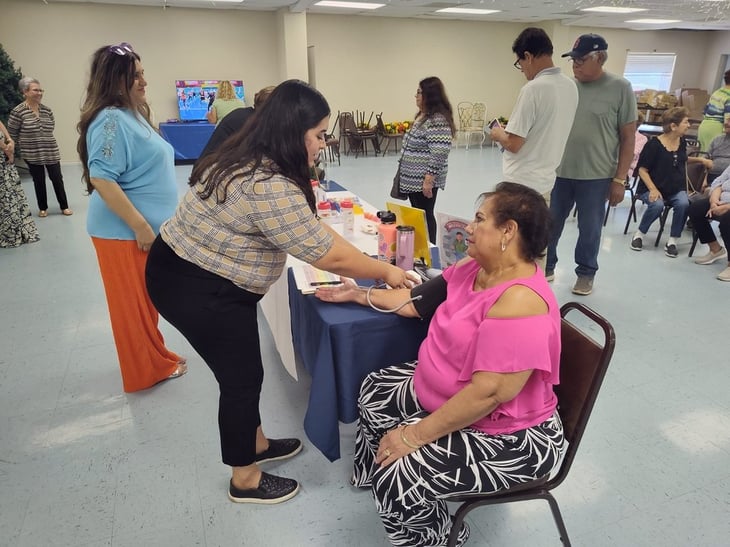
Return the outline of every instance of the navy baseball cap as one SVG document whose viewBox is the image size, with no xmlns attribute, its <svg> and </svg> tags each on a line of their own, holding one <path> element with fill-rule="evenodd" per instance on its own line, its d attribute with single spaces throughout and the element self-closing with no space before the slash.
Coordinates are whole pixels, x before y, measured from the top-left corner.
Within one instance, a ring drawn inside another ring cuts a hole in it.
<svg viewBox="0 0 730 547">
<path fill-rule="evenodd" d="M 578 37 L 573 46 L 572 50 L 561 55 L 563 57 L 579 58 L 595 51 L 605 51 L 609 47 L 606 41 L 602 36 L 595 34 L 585 34 Z"/>
</svg>

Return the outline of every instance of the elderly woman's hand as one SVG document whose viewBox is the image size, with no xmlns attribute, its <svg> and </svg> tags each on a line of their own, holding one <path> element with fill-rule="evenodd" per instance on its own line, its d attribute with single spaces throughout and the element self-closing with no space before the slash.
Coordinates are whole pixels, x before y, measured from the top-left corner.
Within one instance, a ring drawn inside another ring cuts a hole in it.
<svg viewBox="0 0 730 547">
<path fill-rule="evenodd" d="M 706 216 L 709 218 L 715 218 L 721 216 L 729 211 L 730 211 L 730 203 L 725 204 L 721 204 L 711 205 Z"/>
<path fill-rule="evenodd" d="M 375 462 L 383 467 L 387 466 L 407 455 L 418 450 L 419 446 L 413 444 L 413 439 L 408 439 L 405 435 L 407 426 L 402 425 L 385 434 L 381 440 L 375 458 Z M 412 446 L 410 446 L 404 441 L 408 441 Z"/>
<path fill-rule="evenodd" d="M 4 152 L 7 158 L 9 163 L 13 163 L 14 161 L 14 154 L 15 146 L 14 141 L 11 140 L 6 143 L 3 149 Z"/>
<path fill-rule="evenodd" d="M 349 279 L 343 279 L 341 285 L 335 286 L 322 286 L 317 288 L 315 292 L 315 296 L 322 301 L 339 303 L 346 302 L 353 302 L 357 300 L 357 296 L 360 291 L 355 283 Z"/>
</svg>

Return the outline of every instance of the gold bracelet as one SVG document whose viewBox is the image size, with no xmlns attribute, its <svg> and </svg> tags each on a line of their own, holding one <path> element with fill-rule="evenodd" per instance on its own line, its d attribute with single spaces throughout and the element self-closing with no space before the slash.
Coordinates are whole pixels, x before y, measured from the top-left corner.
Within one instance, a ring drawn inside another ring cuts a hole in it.
<svg viewBox="0 0 730 547">
<path fill-rule="evenodd" d="M 418 449 L 423 445 L 417 445 L 412 443 L 406 438 L 405 434 L 405 430 L 407 426 L 408 425 L 406 425 L 399 427 L 400 431 L 400 437 L 402 442 L 407 446 L 413 449 Z"/>
<path fill-rule="evenodd" d="M 617 177 L 612 178 L 612 182 L 622 185 L 622 186 L 625 185 L 625 179 L 621 179 Z"/>
</svg>

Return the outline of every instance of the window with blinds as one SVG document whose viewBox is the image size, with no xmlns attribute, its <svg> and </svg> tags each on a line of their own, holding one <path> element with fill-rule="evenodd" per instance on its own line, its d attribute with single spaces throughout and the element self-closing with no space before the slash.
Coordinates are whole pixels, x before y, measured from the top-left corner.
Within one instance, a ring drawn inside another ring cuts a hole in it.
<svg viewBox="0 0 730 547">
<path fill-rule="evenodd" d="M 672 79 L 674 66 L 676 58 L 676 53 L 640 53 L 628 52 L 624 72 L 624 77 L 631 82 L 634 91 L 648 89 L 652 89 L 660 91 L 669 91 Z"/>
</svg>

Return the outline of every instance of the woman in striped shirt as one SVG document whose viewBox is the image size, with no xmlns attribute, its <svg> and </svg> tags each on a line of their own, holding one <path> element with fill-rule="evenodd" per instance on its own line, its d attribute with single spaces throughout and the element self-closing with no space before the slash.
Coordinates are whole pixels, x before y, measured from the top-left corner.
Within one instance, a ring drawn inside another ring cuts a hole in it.
<svg viewBox="0 0 730 547">
<path fill-rule="evenodd" d="M 412 206 L 425 210 L 429 234 L 429 238 L 432 243 L 436 243 L 436 223 L 434 212 L 437 191 L 445 187 L 449 153 L 451 148 L 452 140 L 456 130 L 451 105 L 446 95 L 443 84 L 438 77 L 427 77 L 420 82 L 416 94 L 416 103 L 418 110 L 413 126 L 404 137 L 400 167 L 400 190 L 406 193 Z"/>
<path fill-rule="evenodd" d="M 46 169 L 51 180 L 56 197 L 63 215 L 69 216 L 74 213 L 69 207 L 60 166 L 60 152 L 54 136 L 55 120 L 51 109 L 41 103 L 43 91 L 37 79 L 27 77 L 20 80 L 19 88 L 25 97 L 24 101 L 15 107 L 10 114 L 7 128 L 11 137 L 17 144 L 33 179 L 40 217 L 48 217 L 48 207 L 45 176 Z"/>
</svg>

